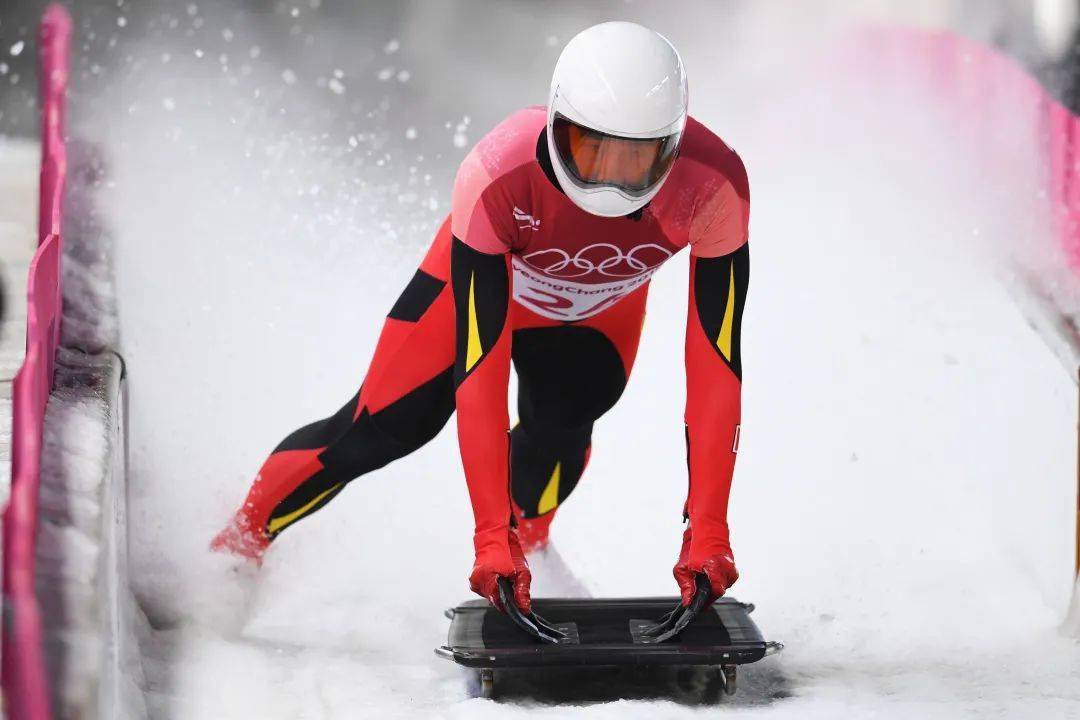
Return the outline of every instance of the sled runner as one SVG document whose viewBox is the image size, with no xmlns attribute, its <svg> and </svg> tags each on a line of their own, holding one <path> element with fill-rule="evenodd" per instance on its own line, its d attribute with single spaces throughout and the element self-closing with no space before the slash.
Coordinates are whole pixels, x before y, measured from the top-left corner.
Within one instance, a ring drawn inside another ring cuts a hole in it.
<svg viewBox="0 0 1080 720">
<path fill-rule="evenodd" d="M 470 600 L 446 612 L 451 621 L 447 643 L 435 651 L 439 656 L 479 671 L 481 697 L 493 697 L 495 670 L 502 668 L 569 666 L 710 666 L 718 668 L 724 692 L 729 695 L 736 691 L 736 666 L 757 661 L 782 649 L 782 643 L 766 641 L 750 616 L 755 606 L 726 597 L 703 609 L 682 627 L 677 626 L 685 612 L 677 598 L 561 599 L 533 598 L 533 614 L 514 619 L 481 600 Z M 534 624 L 535 632 L 518 624 L 522 617 Z"/>
</svg>

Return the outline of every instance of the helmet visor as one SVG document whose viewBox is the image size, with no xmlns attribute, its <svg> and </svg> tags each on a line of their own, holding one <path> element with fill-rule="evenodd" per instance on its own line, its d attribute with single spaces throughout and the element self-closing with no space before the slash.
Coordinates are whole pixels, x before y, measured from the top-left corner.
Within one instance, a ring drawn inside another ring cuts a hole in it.
<svg viewBox="0 0 1080 720">
<path fill-rule="evenodd" d="M 639 193 L 650 189 L 665 176 L 676 156 L 680 137 L 679 133 L 657 138 L 633 138 L 611 135 L 577 124 L 557 112 L 553 120 L 553 139 L 560 161 L 574 179 L 584 185 L 614 186 L 632 193 Z"/>
</svg>

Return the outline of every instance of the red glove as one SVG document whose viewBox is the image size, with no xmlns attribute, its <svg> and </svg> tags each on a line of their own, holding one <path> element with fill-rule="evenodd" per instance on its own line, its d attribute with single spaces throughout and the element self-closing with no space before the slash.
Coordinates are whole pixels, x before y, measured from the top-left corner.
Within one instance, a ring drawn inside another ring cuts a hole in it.
<svg viewBox="0 0 1080 720">
<path fill-rule="evenodd" d="M 729 547 L 721 547 L 700 549 L 693 546 L 691 527 L 688 526 L 684 533 L 678 561 L 673 570 L 673 574 L 680 588 L 683 606 L 689 606 L 697 590 L 695 580 L 696 574 L 705 573 L 711 585 L 710 603 L 722 596 L 735 583 L 739 576 Z"/>
<path fill-rule="evenodd" d="M 531 601 L 530 592 L 531 574 L 527 564 L 515 528 L 508 529 L 507 544 L 501 547 L 488 547 L 477 552 L 476 559 L 470 577 L 470 589 L 485 598 L 501 611 L 505 612 L 499 595 L 498 578 L 505 577 L 511 580 L 514 590 L 514 601 L 522 612 L 526 614 L 531 613 Z"/>
</svg>

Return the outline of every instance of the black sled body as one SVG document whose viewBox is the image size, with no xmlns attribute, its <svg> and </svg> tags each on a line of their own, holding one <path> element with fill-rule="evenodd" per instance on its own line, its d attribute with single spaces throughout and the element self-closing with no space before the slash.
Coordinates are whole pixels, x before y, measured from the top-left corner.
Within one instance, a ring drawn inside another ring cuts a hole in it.
<svg viewBox="0 0 1080 720">
<path fill-rule="evenodd" d="M 446 612 L 451 621 L 446 645 L 437 649 L 436 653 L 463 666 L 480 670 L 481 694 L 490 698 L 493 685 L 493 672 L 501 668 L 597 666 L 713 666 L 721 669 L 727 694 L 735 691 L 735 666 L 755 662 L 782 649 L 781 643 L 767 642 L 750 616 L 753 606 L 725 596 L 708 608 L 676 637 L 660 644 L 642 633 L 678 603 L 677 598 L 566 599 L 534 598 L 533 609 L 537 614 L 572 638 L 568 643 L 544 644 L 526 634 L 509 618 L 482 600 L 468 601 Z"/>
</svg>

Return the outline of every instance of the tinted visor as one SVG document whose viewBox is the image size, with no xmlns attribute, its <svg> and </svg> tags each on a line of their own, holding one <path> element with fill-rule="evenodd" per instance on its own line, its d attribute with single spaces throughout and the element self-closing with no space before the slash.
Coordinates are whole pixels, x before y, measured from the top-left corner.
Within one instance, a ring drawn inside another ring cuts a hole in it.
<svg viewBox="0 0 1080 720">
<path fill-rule="evenodd" d="M 643 192 L 653 187 L 666 173 L 675 159 L 679 143 L 679 133 L 657 138 L 630 138 L 611 135 L 582 126 L 556 112 L 553 122 L 553 137 L 556 150 L 563 165 L 575 179 L 582 184 L 615 186 L 630 192 Z"/>
</svg>

